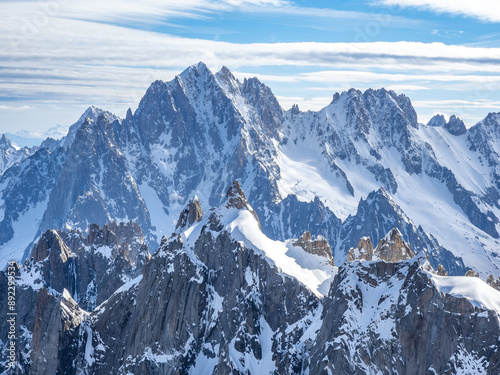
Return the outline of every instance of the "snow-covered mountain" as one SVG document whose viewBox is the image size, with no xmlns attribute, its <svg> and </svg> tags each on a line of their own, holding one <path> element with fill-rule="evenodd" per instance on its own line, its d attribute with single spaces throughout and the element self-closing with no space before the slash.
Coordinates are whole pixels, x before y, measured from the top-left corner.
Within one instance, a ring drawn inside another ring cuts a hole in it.
<svg viewBox="0 0 500 375">
<path fill-rule="evenodd" d="M 427 252 L 432 265 L 444 264 L 450 274 L 461 275 L 471 267 L 484 279 L 489 275 L 500 276 L 500 226 L 499 141 L 500 116 L 493 114 L 468 130 L 456 116 L 448 120 L 436 118 L 427 125 L 419 124 L 409 98 L 384 89 L 361 92 L 353 89 L 334 96 L 331 104 L 317 112 L 301 112 L 296 106 L 285 112 L 268 87 L 255 78 L 238 81 L 225 66 L 216 74 L 200 63 L 190 67 L 170 82 L 156 81 L 150 86 L 135 112 L 129 111 L 125 120 L 93 107 L 89 108 L 61 140 L 45 142 L 37 152 L 7 170 L 0 179 L 1 194 L 0 251 L 3 267 L 9 258 L 21 259 L 29 255 L 32 245 L 46 230 L 70 228 L 85 231 L 92 222 L 102 225 L 114 220 L 120 222 L 136 221 L 143 229 L 146 242 L 154 249 L 164 235 L 174 233 L 179 215 L 186 203 L 196 195 L 204 208 L 216 206 L 225 201 L 225 190 L 235 179 L 239 180 L 259 218 L 263 232 L 274 240 L 297 238 L 307 229 L 313 237 L 320 235 L 328 239 L 337 265 L 343 263 L 351 246 L 368 234 L 376 244 L 394 226 L 416 252 Z"/>
<path fill-rule="evenodd" d="M 19 372 L 33 375 L 46 373 L 83 374 L 318 374 L 324 373 L 395 374 L 459 373 L 496 374 L 500 369 L 500 292 L 476 277 L 439 276 L 423 257 L 408 258 L 413 254 L 397 228 L 386 234 L 375 251 L 378 257 L 394 257 L 395 262 L 353 260 L 335 268 L 325 238 L 312 239 L 308 232 L 298 238 L 282 241 L 272 240 L 261 231 L 261 221 L 236 180 L 230 186 L 221 205 L 204 212 L 198 199 L 192 199 L 181 212 L 176 231 L 169 240 L 165 238 L 151 260 L 137 226 L 111 224 L 102 228 L 93 225 L 86 240 L 80 232 L 49 231 L 44 234 L 26 263 L 18 269 L 18 294 L 24 297 L 17 309 L 22 332 Z M 143 254 L 143 261 L 133 265 L 123 248 L 136 249 L 136 255 Z M 6 275 L 0 271 L 0 301 L 6 300 Z M 9 330 L 8 322 L 0 322 L 2 343 Z M 89 304 L 89 295 L 103 302 L 97 306 Z M 103 274 L 116 277 L 101 278 L 106 267 L 112 271 Z M 0 370 L 5 369 L 6 363 L 1 361 Z"/>
<path fill-rule="evenodd" d="M 8 169 L 14 165 L 19 163 L 31 155 L 36 151 L 36 148 L 31 148 L 25 147 L 21 148 L 12 143 L 7 137 L 6 137 L 4 133 L 0 139 L 0 175 L 4 173 Z"/>
<path fill-rule="evenodd" d="M 58 140 L 65 136 L 68 132 L 68 126 L 62 125 L 57 125 L 42 132 L 30 130 L 21 130 L 14 133 L 9 132 L 4 134 L 18 147 L 26 147 L 31 148 L 40 146 L 42 142 L 48 138 Z"/>
</svg>

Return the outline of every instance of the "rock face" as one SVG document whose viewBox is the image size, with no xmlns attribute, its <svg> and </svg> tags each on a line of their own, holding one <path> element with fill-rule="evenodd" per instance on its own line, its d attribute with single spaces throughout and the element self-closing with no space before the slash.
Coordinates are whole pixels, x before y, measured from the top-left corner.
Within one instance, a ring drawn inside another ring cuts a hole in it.
<svg viewBox="0 0 500 375">
<path fill-rule="evenodd" d="M 80 332 L 82 321 L 97 305 L 106 300 L 121 286 L 141 273 L 142 269 L 151 257 L 139 226 L 132 222 L 125 224 L 112 222 L 102 228 L 91 224 L 87 238 L 79 231 L 70 231 L 50 230 L 43 234 L 33 248 L 31 257 L 19 269 L 16 281 L 16 310 L 18 362 L 23 369 L 22 374 L 66 374 L 73 365 L 73 360 L 78 353 L 78 343 L 71 341 L 72 335 Z M 0 285 L 3 289 L 0 295 L 2 306 L 0 313 L 7 317 L 7 278 L 5 272 L 0 272 Z M 9 328 L 7 321 L 1 321 L 0 326 L 0 336 L 2 352 Z"/>
<path fill-rule="evenodd" d="M 69 344 L 69 338 L 74 331 L 78 329 L 83 320 L 88 314 L 79 307 L 66 290 L 57 298 L 49 293 L 47 289 L 41 288 L 38 294 L 35 307 L 35 315 L 36 319 L 34 324 L 33 337 L 31 344 L 31 363 L 30 372 L 34 374 L 65 374 L 72 365 L 71 357 L 65 353 L 59 350 Z"/>
<path fill-rule="evenodd" d="M 313 240 L 312 240 L 310 232 L 306 230 L 296 241 L 292 242 L 293 246 L 298 246 L 304 249 L 307 253 L 321 256 L 327 258 L 332 266 L 334 266 L 334 261 L 328 241 L 322 236 L 318 236 Z"/>
<path fill-rule="evenodd" d="M 467 130 L 462 120 L 454 115 L 452 115 L 449 120 L 444 126 L 444 127 L 447 131 L 453 135 L 457 136 L 460 135 L 465 134 Z"/>
<path fill-rule="evenodd" d="M 473 271 L 475 270 L 469 269 L 465 274 L 466 277 L 479 277 L 479 274 L 475 272 Z"/>
<path fill-rule="evenodd" d="M 137 276 L 151 257 L 140 228 L 136 223 L 130 222 L 128 224 L 111 222 L 101 228 L 97 225 L 91 224 L 87 238 L 81 232 L 75 231 L 69 233 L 51 230 L 45 233 L 33 248 L 32 256 L 23 267 L 23 271 L 39 275 L 38 281 L 46 288 L 50 288 L 60 293 L 67 290 L 83 309 L 90 311 L 106 299 L 121 285 L 126 281 Z"/>
<path fill-rule="evenodd" d="M 9 139 L 3 133 L 0 139 L 0 175 L 2 175 L 6 170 L 15 165 L 21 163 L 25 159 L 32 155 L 37 149 L 36 147 L 31 148 L 25 147 L 21 148 L 13 145 Z"/>
<path fill-rule="evenodd" d="M 448 273 L 444 267 L 440 264 L 439 264 L 436 271 L 436 274 L 440 276 L 448 276 Z"/>
<path fill-rule="evenodd" d="M 434 285 L 433 279 L 420 269 L 418 262 L 413 260 L 396 263 L 375 262 L 371 263 L 352 262 L 341 268 L 324 303 L 321 327 L 313 342 L 308 364 L 309 373 L 350 373 L 357 374 L 380 373 L 384 374 L 473 373 L 493 374 L 499 370 L 498 323 L 493 312 L 483 313 L 464 298 L 456 298 L 438 291 Z M 398 289 L 397 295 L 391 292 L 392 288 Z"/>
</svg>

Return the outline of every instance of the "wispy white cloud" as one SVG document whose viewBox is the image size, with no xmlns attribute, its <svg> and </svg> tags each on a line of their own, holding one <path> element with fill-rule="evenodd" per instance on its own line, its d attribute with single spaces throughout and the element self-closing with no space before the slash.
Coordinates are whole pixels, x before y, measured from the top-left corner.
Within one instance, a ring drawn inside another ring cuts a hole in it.
<svg viewBox="0 0 500 375">
<path fill-rule="evenodd" d="M 471 108 L 478 108 L 495 109 L 500 108 L 500 100 L 482 100 L 478 99 L 473 101 L 471 100 L 422 100 L 414 101 L 413 104 L 418 107 L 435 108 L 447 109 L 454 108 L 463 107 L 463 106 Z"/>
<path fill-rule="evenodd" d="M 66 18 L 90 21 L 135 24 L 163 23 L 176 18 L 205 18 L 221 12 L 227 12 L 237 10 L 267 9 L 291 7 L 291 2 L 284 0 L 185 0 L 181 1 L 163 0 L 146 0 L 142 1 L 124 0 L 109 0 L 105 1 L 95 0 L 48 0 L 43 2 L 35 1 L 2 1 L 3 15 L 13 15 L 23 22 L 31 22 L 36 25 L 46 23 L 42 18 Z"/>
<path fill-rule="evenodd" d="M 496 0 L 477 0 L 473 1 L 467 0 L 379 0 L 375 3 L 393 6 L 396 5 L 404 7 L 412 7 L 431 11 L 439 13 L 444 13 L 471 17 L 488 22 L 500 22 L 500 3 Z"/>
<path fill-rule="evenodd" d="M 127 107 L 134 108 L 150 83 L 157 79 L 170 80 L 184 68 L 201 60 L 215 70 L 225 64 L 240 77 L 255 76 L 254 71 L 261 71 L 265 68 L 270 73 L 257 76 L 277 92 L 284 107 L 298 102 L 303 109 L 318 109 L 329 103 L 332 92 L 351 88 L 384 87 L 404 91 L 427 94 L 449 85 L 448 89 L 458 90 L 464 98 L 477 88 L 498 87 L 500 80 L 500 48 L 479 48 L 431 43 L 403 42 L 341 43 L 233 43 L 187 38 L 140 30 L 107 23 L 126 21 L 133 11 L 141 21 L 161 22 L 178 17 L 211 17 L 220 10 L 268 8 L 268 11 L 299 12 L 292 2 L 275 0 L 236 0 L 212 1 L 190 0 L 180 3 L 151 0 L 144 3 L 114 0 L 101 4 L 94 0 L 83 3 L 64 0 L 52 0 L 60 6 L 44 13 L 39 3 L 25 1 L 1 3 L 5 14 L 15 15 L 0 23 L 0 94 L 6 106 L 20 107 L 26 105 L 34 108 L 39 103 L 46 104 L 49 99 L 57 106 L 71 105 L 80 110 L 81 106 L 93 104 L 124 114 Z M 316 92 L 299 92 L 312 86 L 325 90 L 324 97 Z M 16 121 L 16 116 L 0 118 L 0 122 Z M 332 12 L 329 16 L 348 17 L 352 15 Z M 37 19 L 33 9 L 46 17 Z M 285 65 L 290 68 L 286 74 L 280 72 Z M 109 12 L 107 7 L 116 7 L 116 12 Z M 297 89 L 289 89 L 292 84 L 299 84 Z M 132 7 L 125 10 L 124 2 Z M 0 108 L 4 113 L 10 109 Z"/>
</svg>

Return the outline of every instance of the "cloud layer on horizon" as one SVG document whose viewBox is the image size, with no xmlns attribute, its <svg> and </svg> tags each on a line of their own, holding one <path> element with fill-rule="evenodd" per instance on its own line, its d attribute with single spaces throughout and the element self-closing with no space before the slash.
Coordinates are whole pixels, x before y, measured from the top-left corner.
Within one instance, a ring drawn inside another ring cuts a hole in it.
<svg viewBox="0 0 500 375">
<path fill-rule="evenodd" d="M 273 43 L 236 43 L 184 37 L 120 26 L 109 22 L 124 21 L 135 12 L 143 22 L 169 21 L 181 17 L 213 17 L 217 12 L 235 8 L 263 12 L 297 12 L 298 7 L 291 2 L 276 0 L 235 0 L 213 1 L 190 0 L 181 4 L 152 0 L 120 10 L 111 15 L 97 1 L 83 2 L 70 2 L 66 0 L 50 0 L 45 4 L 56 4 L 44 12 L 40 4 L 28 1 L 3 2 L 16 17 L 4 18 L 0 25 L 0 116 L 0 132 L 22 117 L 20 113 L 39 110 L 45 105 L 55 109 L 72 108 L 73 117 L 65 119 L 68 124 L 79 111 L 92 104 L 123 114 L 129 106 L 134 108 L 151 82 L 157 79 L 169 80 L 189 65 L 202 61 L 215 70 L 226 64 L 239 78 L 256 76 L 271 87 L 286 110 L 293 103 L 298 103 L 302 109 L 318 109 L 328 104 L 333 93 L 355 87 L 360 89 L 385 87 L 412 94 L 422 122 L 432 115 L 430 107 L 422 103 L 436 102 L 435 111 L 448 111 L 464 117 L 471 124 L 478 119 L 477 108 L 495 110 L 500 99 L 496 94 L 500 85 L 500 49 L 417 42 L 365 42 L 329 43 L 307 42 Z M 60 121 L 56 116 L 51 120 L 39 115 L 40 121 L 35 126 L 48 126 Z M 356 12 L 334 11 L 332 17 L 349 17 Z M 45 19 L 37 19 L 37 14 L 45 14 Z"/>
</svg>

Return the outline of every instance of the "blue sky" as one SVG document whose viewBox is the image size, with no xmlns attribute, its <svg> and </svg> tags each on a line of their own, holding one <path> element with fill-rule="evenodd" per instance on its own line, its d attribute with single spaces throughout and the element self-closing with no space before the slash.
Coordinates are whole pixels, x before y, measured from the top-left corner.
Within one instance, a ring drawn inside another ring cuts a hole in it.
<svg viewBox="0 0 500 375">
<path fill-rule="evenodd" d="M 149 84 L 156 79 L 169 80 L 189 65 L 203 61 L 216 72 L 225 64 L 239 78 L 257 76 L 272 89 L 286 110 L 295 102 L 302 109 L 317 110 L 327 105 L 336 91 L 385 87 L 410 97 L 423 124 L 435 113 L 459 115 L 470 126 L 485 117 L 487 112 L 500 112 L 500 2 L 493 0 L 363 0 L 333 1 L 241 0 L 186 0 L 182 2 L 147 0 L 139 3 L 131 0 L 87 1 L 66 0 L 18 1 L 0 1 L 0 132 L 25 130 L 44 131 L 57 124 L 70 125 L 91 104 L 123 116 L 129 106 L 134 110 Z"/>
</svg>

